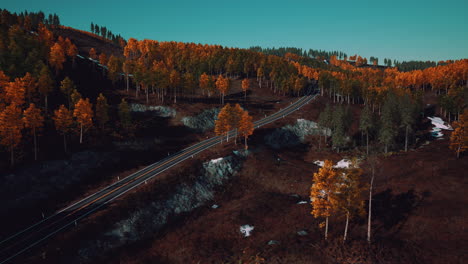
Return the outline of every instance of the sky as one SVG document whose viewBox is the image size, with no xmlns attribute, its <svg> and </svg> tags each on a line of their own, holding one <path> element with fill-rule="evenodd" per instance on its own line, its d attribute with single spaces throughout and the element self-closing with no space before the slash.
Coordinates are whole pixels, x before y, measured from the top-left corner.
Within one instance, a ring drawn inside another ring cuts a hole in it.
<svg viewBox="0 0 468 264">
<path fill-rule="evenodd" d="M 62 24 L 84 30 L 90 30 L 90 22 L 107 27 L 115 34 L 121 34 L 124 38 L 151 39 L 162 41 L 176 41 L 215 44 L 231 47 L 247 48 L 251 46 L 273 47 L 290 46 L 306 49 L 336 50 L 345 52 L 349 55 L 357 54 L 366 57 L 388 58 L 399 60 L 440 60 L 468 58 L 468 0 L 410 0 L 374 1 L 350 0 L 341 1 L 323 0 L 269 0 L 265 1 L 245 0 L 225 1 L 219 0 L 133 0 L 129 1 L 89 0 L 0 0 L 0 7 L 12 12 L 31 11 L 41 11 L 59 15 Z"/>
</svg>

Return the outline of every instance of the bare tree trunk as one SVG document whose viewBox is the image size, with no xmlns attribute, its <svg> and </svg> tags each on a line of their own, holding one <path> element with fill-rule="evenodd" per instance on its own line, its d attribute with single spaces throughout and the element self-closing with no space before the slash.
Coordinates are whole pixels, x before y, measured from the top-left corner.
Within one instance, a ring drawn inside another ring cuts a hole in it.
<svg viewBox="0 0 468 264">
<path fill-rule="evenodd" d="M 83 124 L 81 124 L 80 127 L 80 144 L 82 144 L 83 132 Z"/>
<path fill-rule="evenodd" d="M 372 203 L 372 197 L 373 185 L 375 169 L 374 166 L 376 165 L 372 165 L 372 174 L 369 191 L 369 199 L 368 218 L 367 235 L 367 239 L 368 243 L 371 243 L 371 227 Z"/>
<path fill-rule="evenodd" d="M 367 130 L 366 135 L 366 154 L 368 157 L 369 153 L 369 134 Z"/>
<path fill-rule="evenodd" d="M 128 93 L 129 89 L 129 77 L 127 72 L 126 77 L 126 90 Z"/>
<path fill-rule="evenodd" d="M 34 147 L 34 153 L 35 161 L 37 161 L 37 144 L 36 133 L 36 129 L 34 126 L 33 131 Z"/>
<path fill-rule="evenodd" d="M 328 236 L 328 217 L 326 217 L 325 228 L 325 240 L 327 240 Z"/>
<path fill-rule="evenodd" d="M 345 229 L 344 233 L 343 242 L 345 242 L 347 238 L 348 229 L 349 221 L 349 212 L 347 212 L 346 215 L 346 220 Z"/>
<path fill-rule="evenodd" d="M 409 127 L 407 124 L 405 134 L 405 152 L 407 152 L 408 142 L 408 133 Z"/>
<path fill-rule="evenodd" d="M 63 136 L 64 142 L 64 152 L 67 153 L 67 147 L 66 140 L 66 136 L 65 132 Z"/>
<path fill-rule="evenodd" d="M 247 141 L 247 136 L 244 136 L 245 150 L 249 149 L 248 148 Z"/>
<path fill-rule="evenodd" d="M 45 98 L 45 104 L 46 114 L 48 111 L 48 96 L 46 93 Z"/>
</svg>

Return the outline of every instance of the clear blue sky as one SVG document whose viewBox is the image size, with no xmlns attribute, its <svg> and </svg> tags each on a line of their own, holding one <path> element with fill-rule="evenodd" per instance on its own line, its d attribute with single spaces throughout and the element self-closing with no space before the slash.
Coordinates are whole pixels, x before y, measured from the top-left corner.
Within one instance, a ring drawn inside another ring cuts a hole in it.
<svg viewBox="0 0 468 264">
<path fill-rule="evenodd" d="M 243 0 L 226 1 L 218 0 L 146 0 L 115 1 L 101 0 L 77 0 L 73 1 L 57 0 L 0 0 L 0 7 L 16 12 L 27 10 L 32 11 L 42 10 L 46 13 L 57 13 L 60 17 L 62 24 L 80 29 L 89 30 L 91 22 L 106 26 L 112 31 L 126 37 L 144 38 L 162 41 L 177 41 L 203 43 L 245 48 L 255 45 L 264 47 L 293 46 L 307 49 L 340 50 L 352 55 L 356 53 L 365 57 L 376 56 L 382 61 L 384 57 L 400 60 L 438 60 L 468 58 L 468 0 L 405 0 L 373 1 L 351 0 L 340 1 L 318 0 L 247 1 Z"/>
</svg>

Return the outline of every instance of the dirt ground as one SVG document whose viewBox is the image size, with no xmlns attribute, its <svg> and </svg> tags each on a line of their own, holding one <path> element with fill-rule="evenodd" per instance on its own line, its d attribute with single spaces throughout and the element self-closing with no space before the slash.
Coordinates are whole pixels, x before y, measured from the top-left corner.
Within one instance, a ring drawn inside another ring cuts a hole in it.
<svg viewBox="0 0 468 264">
<path fill-rule="evenodd" d="M 369 254 L 365 248 L 366 216 L 354 218 L 350 224 L 350 239 L 346 245 L 334 243 L 341 238 L 345 221 L 339 216 L 330 220 L 330 241 L 326 244 L 323 239 L 323 230 L 318 227 L 320 220 L 312 217 L 310 204 L 297 204 L 301 201 L 307 201 L 313 173 L 319 169 L 312 161 L 327 159 L 335 161 L 360 155 L 359 150 L 349 150 L 339 154 L 325 150 L 318 151 L 315 144 L 274 151 L 264 145 L 263 137 L 273 129 L 285 124 L 292 124 L 297 118 L 316 119 L 328 99 L 321 98 L 290 116 L 256 131 L 249 143 L 252 153 L 245 162 L 239 175 L 220 190 L 212 202 L 168 224 L 165 229 L 150 239 L 131 244 L 100 257 L 95 263 L 237 263 L 241 260 L 245 263 L 268 263 L 334 263 L 330 255 L 336 256 L 338 251 L 349 260 Z M 433 140 L 407 152 L 398 152 L 379 156 L 375 183 L 372 233 L 374 246 L 372 252 L 376 252 L 382 263 L 463 263 L 467 256 L 464 249 L 468 248 L 466 228 L 468 198 L 464 193 L 468 184 L 465 173 L 468 169 L 467 157 L 456 158 L 448 146 L 448 132 L 442 140 Z M 76 250 L 75 242 L 79 237 L 84 242 L 118 214 L 120 219 L 127 209 L 138 205 L 135 200 L 144 200 L 144 193 L 152 191 L 151 187 L 146 187 L 114 204 L 108 209 L 93 216 L 78 228 L 53 240 L 45 249 L 48 258 L 42 260 L 31 258 L 33 263 L 49 263 L 55 260 L 65 260 L 68 253 Z M 201 161 L 228 155 L 235 146 L 223 145 L 202 154 L 197 160 Z M 156 185 L 165 179 L 176 179 L 197 162 L 193 160 L 185 163 L 175 172 L 166 172 L 151 184 Z M 239 231 L 240 226 L 246 224 L 255 226 L 251 236 L 245 238 Z M 364 161 L 365 182 L 370 180 L 370 166 Z M 220 205 L 216 210 L 210 207 L 214 204 Z M 306 235 L 299 235 L 298 231 L 307 231 Z M 353 111 L 359 111 L 357 106 L 353 106 Z"/>
</svg>

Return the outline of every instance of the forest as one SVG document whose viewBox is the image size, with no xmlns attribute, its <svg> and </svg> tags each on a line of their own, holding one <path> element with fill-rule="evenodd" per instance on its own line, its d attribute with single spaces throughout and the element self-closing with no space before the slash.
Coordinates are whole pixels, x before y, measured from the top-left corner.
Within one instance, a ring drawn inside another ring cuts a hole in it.
<svg viewBox="0 0 468 264">
<path fill-rule="evenodd" d="M 246 49 L 204 44 L 129 38 L 114 33 L 107 27 L 91 23 L 89 31 L 74 29 L 60 24 L 57 14 L 46 15 L 42 12 L 11 13 L 0 9 L 0 156 L 3 161 L 1 170 L 12 171 L 32 163 L 46 161 L 53 156 L 42 154 L 49 144 L 60 144 L 60 155 L 69 155 L 79 151 L 101 147 L 110 142 L 134 138 L 145 124 L 137 119 L 130 109 L 132 103 L 173 107 L 215 101 L 219 111 L 214 122 L 213 133 L 226 141 L 224 148 L 229 145 L 230 131 L 235 130 L 234 145 L 240 136 L 245 152 L 259 141 L 254 132 L 254 118 L 263 115 L 247 103 L 252 92 L 263 92 L 277 100 L 297 98 L 308 95 L 314 90 L 320 97 L 320 107 L 314 110 L 318 130 L 304 159 L 324 151 L 331 157 L 347 154 L 352 156 L 352 161 L 346 169 L 336 167 L 330 159 L 326 159 L 317 171 L 309 175 L 307 180 L 312 216 L 320 219 L 319 227 L 324 230 L 324 240 L 329 238 L 329 225 L 338 221 L 346 223 L 342 241 L 353 240 L 350 226 L 368 216 L 367 242 L 371 242 L 371 207 L 374 173 L 378 166 L 377 156 L 386 158 L 414 151 L 420 144 L 421 133 L 428 106 L 427 101 L 433 94 L 437 101 L 437 114 L 454 127 L 449 138 L 448 148 L 456 159 L 463 159 L 468 147 L 468 59 L 439 61 L 398 61 L 385 58 L 379 64 L 379 58 L 373 56 L 366 58 L 357 54 L 348 56 L 345 52 L 288 47 L 266 48 L 255 46 Z M 65 35 L 66 29 L 100 41 L 112 49 L 95 46 L 81 45 Z M 91 89 L 81 80 L 73 77 L 75 70 L 83 68 L 106 87 Z M 234 86 L 240 88 L 240 96 L 236 100 L 231 96 Z M 283 161 L 279 154 L 274 153 L 277 166 Z M 359 157 L 366 162 L 366 168 L 359 168 Z M 364 182 L 364 175 L 369 176 L 371 170 L 371 183 Z M 255 262 L 246 263 L 262 263 L 260 258 L 255 258 Z"/>
</svg>

